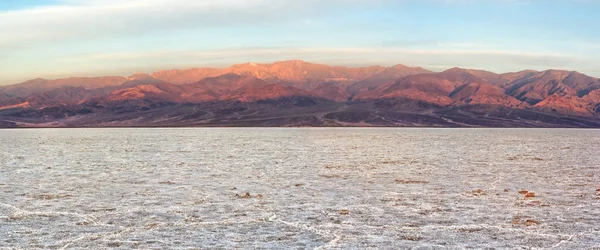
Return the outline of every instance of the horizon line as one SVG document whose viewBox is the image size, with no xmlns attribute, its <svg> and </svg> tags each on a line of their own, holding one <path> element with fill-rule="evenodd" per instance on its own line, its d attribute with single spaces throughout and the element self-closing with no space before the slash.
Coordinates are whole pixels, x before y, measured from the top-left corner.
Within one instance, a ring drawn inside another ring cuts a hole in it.
<svg viewBox="0 0 600 250">
<path fill-rule="evenodd" d="M 498 72 L 476 67 L 442 66 L 429 67 L 425 66 L 414 66 L 401 63 L 398 63 L 387 66 L 384 64 L 365 64 L 361 65 L 351 64 L 331 64 L 319 62 L 309 61 L 301 59 L 290 59 L 286 60 L 280 60 L 269 62 L 265 62 L 249 61 L 238 63 L 229 64 L 221 66 L 191 66 L 179 68 L 158 69 L 145 71 L 139 70 L 128 70 L 129 73 L 116 74 L 100 73 L 77 73 L 67 76 L 68 73 L 58 73 L 56 77 L 35 77 L 11 83 L 4 84 L 0 84 L 1 87 L 16 85 L 36 80 L 47 80 L 51 81 L 56 80 L 78 78 L 90 78 L 113 77 L 122 77 L 127 78 L 139 74 L 144 74 L 152 76 L 154 74 L 163 71 L 182 71 L 198 69 L 225 69 L 237 66 L 248 64 L 265 65 L 290 62 L 300 62 L 332 67 L 341 67 L 353 69 L 375 67 L 389 68 L 397 66 L 402 66 L 410 68 L 419 68 L 431 71 L 434 73 L 440 73 L 452 69 L 475 70 L 484 71 L 499 75 L 529 71 L 535 72 L 556 71 L 561 71 L 579 73 L 595 78 L 600 78 L 582 72 L 577 70 L 562 69 L 556 68 L 550 68 L 542 70 L 524 69 L 518 71 Z M 64 76 L 57 76 L 59 75 L 66 75 Z M 125 71 L 125 69 L 120 71 Z"/>
</svg>

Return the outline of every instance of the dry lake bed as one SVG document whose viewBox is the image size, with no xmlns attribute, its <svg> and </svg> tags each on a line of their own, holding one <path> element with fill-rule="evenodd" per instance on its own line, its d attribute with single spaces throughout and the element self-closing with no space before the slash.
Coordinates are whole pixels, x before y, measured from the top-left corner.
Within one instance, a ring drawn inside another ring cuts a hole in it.
<svg viewBox="0 0 600 250">
<path fill-rule="evenodd" d="M 307 128 L 295 129 L 272 128 L 172 129 L 42 129 L 0 130 L 0 248 L 13 249 L 123 248 L 156 249 L 175 248 L 284 249 L 445 249 L 481 248 L 498 249 L 600 249 L 600 130 L 554 129 L 345 129 Z"/>
</svg>

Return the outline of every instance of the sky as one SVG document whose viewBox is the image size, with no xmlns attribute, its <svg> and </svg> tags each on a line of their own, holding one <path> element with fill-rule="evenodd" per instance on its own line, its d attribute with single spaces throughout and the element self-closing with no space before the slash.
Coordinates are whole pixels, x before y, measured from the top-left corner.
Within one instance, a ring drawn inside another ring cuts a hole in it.
<svg viewBox="0 0 600 250">
<path fill-rule="evenodd" d="M 221 67 L 247 62 L 262 63 L 295 59 L 335 65 L 354 66 L 406 64 L 438 71 L 454 67 L 482 69 L 500 73 L 532 69 L 536 70 L 555 69 L 574 70 L 600 78 L 600 0 L 283 0 L 0 0 L 0 85 L 11 84 L 34 78 L 58 78 L 74 76 L 129 75 L 139 71 L 148 73 L 163 69 L 181 69 L 206 66 Z"/>
</svg>

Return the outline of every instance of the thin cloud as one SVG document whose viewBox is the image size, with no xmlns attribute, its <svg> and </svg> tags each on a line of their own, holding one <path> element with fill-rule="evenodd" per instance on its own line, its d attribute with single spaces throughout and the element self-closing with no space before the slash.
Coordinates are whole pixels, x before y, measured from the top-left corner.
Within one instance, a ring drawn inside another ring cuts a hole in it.
<svg viewBox="0 0 600 250">
<path fill-rule="evenodd" d="M 584 61 L 580 58 L 573 55 L 557 53 L 542 53 L 519 51 L 444 49 L 413 49 L 370 47 L 303 47 L 287 48 L 283 47 L 263 48 L 238 48 L 211 50 L 175 50 L 136 52 L 108 53 L 97 54 L 79 58 L 70 58 L 64 59 L 75 65 L 79 62 L 87 62 L 92 61 L 100 65 L 117 62 L 126 65 L 130 65 L 135 62 L 149 62 L 141 67 L 148 69 L 164 69 L 170 65 L 176 65 L 180 67 L 211 66 L 226 66 L 230 64 L 246 62 L 271 62 L 279 60 L 298 59 L 340 65 L 359 65 L 364 66 L 378 64 L 391 65 L 400 63 L 433 68 L 437 68 L 446 65 L 475 68 L 483 68 L 488 70 L 501 72 L 528 69 L 547 69 L 551 68 L 568 69 L 578 66 Z"/>
<path fill-rule="evenodd" d="M 280 0 L 221 0 L 217 1 L 207 0 L 142 0 L 122 1 L 109 0 L 75 1 L 65 1 L 60 5 L 30 8 L 22 10 L 0 12 L 0 50 L 5 49 L 25 48 L 50 42 L 58 42 L 68 40 L 80 40 L 113 37 L 132 36 L 146 34 L 153 34 L 180 29 L 203 29 L 207 28 L 233 25 L 246 26 L 314 15 L 327 11 L 323 6 L 333 6 L 347 4 L 359 4 L 369 2 L 365 0 L 306 0 L 302 1 Z"/>
<path fill-rule="evenodd" d="M 223 55 L 233 55 L 248 54 L 255 55 L 277 54 L 277 53 L 286 54 L 318 53 L 337 54 L 360 54 L 381 53 L 423 55 L 459 55 L 504 56 L 509 56 L 535 58 L 553 58 L 565 60 L 572 59 L 576 59 L 576 57 L 567 54 L 514 51 L 488 50 L 453 50 L 425 49 L 378 48 L 376 47 L 332 47 L 330 48 L 244 48 L 211 50 L 193 50 L 140 52 L 130 53 L 126 52 L 120 53 L 96 54 L 91 56 L 90 59 L 108 59 L 112 60 L 117 59 L 160 59 L 166 56 L 180 57 L 181 56 L 203 56 L 214 55 L 218 56 Z"/>
<path fill-rule="evenodd" d="M 391 0 L 232 0 L 129 0 L 62 0 L 59 5 L 32 7 L 27 9 L 0 12 L 0 51 L 30 47 L 51 42 L 61 42 L 67 40 L 79 40 L 161 33 L 179 29 L 199 29 L 235 25 L 246 26 L 292 19 L 311 20 L 310 16 L 329 14 L 331 9 L 342 6 L 355 5 L 371 6 L 384 3 L 399 3 Z M 429 0 L 429 2 L 444 4 L 466 4 L 486 2 L 505 3 L 525 3 L 530 1 L 518 0 Z M 420 2 L 413 0 L 405 0 L 399 2 Z"/>
</svg>

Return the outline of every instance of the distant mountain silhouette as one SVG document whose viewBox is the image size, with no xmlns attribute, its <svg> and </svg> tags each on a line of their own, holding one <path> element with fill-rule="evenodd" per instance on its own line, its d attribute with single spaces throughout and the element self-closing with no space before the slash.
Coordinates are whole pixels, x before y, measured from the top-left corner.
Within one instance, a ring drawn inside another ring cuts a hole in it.
<svg viewBox="0 0 600 250">
<path fill-rule="evenodd" d="M 36 79 L 13 85 L 0 87 L 0 125 L 6 127 L 101 126 L 445 126 L 452 127 L 475 126 L 522 127 L 600 127 L 600 80 L 577 72 L 556 70 L 538 71 L 526 70 L 521 72 L 498 74 L 481 70 L 454 68 L 441 72 L 432 72 L 423 68 L 400 65 L 389 67 L 376 66 L 356 68 L 324 65 L 295 60 L 266 64 L 244 63 L 222 69 L 210 68 L 159 71 L 151 74 L 138 73 L 128 77 L 71 78 L 54 80 Z"/>
</svg>

